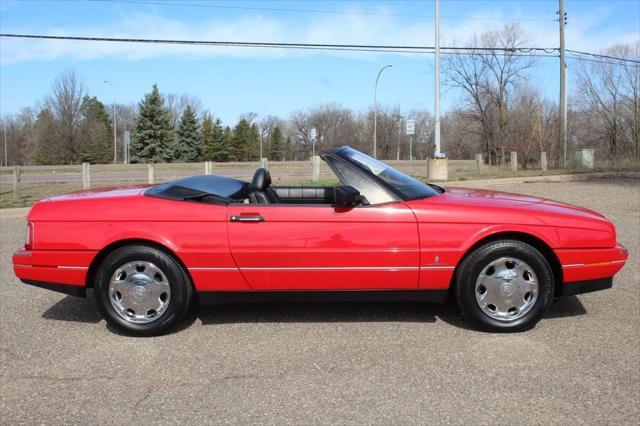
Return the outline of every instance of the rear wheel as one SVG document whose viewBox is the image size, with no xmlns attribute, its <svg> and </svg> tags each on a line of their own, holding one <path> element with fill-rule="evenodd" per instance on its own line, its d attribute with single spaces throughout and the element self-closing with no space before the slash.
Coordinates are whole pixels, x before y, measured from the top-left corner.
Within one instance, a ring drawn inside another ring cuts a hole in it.
<svg viewBox="0 0 640 426">
<path fill-rule="evenodd" d="M 149 336 L 162 334 L 168 331 L 182 319 L 188 310 L 192 294 L 192 287 L 188 276 L 181 265 L 171 256 L 153 247 L 136 245 L 122 247 L 109 254 L 100 265 L 94 282 L 96 302 L 108 323 L 125 333 L 130 335 Z"/>
<path fill-rule="evenodd" d="M 461 310 L 474 326 L 489 331 L 518 331 L 533 327 L 549 308 L 553 297 L 554 277 L 551 268 L 543 255 L 533 246 L 517 240 L 501 240 L 482 245 L 464 259 L 457 271 L 455 292 L 457 301 Z"/>
</svg>

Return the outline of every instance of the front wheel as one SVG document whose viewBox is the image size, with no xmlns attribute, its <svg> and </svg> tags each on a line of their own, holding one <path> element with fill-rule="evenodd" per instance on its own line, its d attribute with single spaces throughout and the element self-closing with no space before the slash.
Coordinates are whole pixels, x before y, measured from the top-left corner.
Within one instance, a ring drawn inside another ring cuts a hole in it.
<svg viewBox="0 0 640 426">
<path fill-rule="evenodd" d="M 133 245 L 120 248 L 111 253 L 103 260 L 95 277 L 94 290 L 97 304 L 109 324 L 128 335 L 149 336 L 163 334 L 177 324 L 187 312 L 192 295 L 192 287 L 188 276 L 182 267 L 174 258 L 162 251 L 150 246 Z"/>
<path fill-rule="evenodd" d="M 519 331 L 533 327 L 548 309 L 552 301 L 554 285 L 553 273 L 545 257 L 533 246 L 517 240 L 500 240 L 480 246 L 464 259 L 457 271 L 455 292 L 458 305 L 463 313 L 474 326 L 489 331 Z"/>
</svg>

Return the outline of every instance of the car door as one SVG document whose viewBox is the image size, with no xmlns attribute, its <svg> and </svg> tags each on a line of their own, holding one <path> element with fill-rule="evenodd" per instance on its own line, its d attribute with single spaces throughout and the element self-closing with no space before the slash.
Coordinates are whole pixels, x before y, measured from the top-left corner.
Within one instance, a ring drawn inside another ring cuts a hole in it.
<svg viewBox="0 0 640 426">
<path fill-rule="evenodd" d="M 414 289 L 418 287 L 419 273 L 419 240 L 415 214 L 402 202 L 370 206 L 342 207 L 328 205 L 244 204 L 229 205 L 227 209 L 229 241 L 232 255 L 249 285 L 255 290 L 358 290 L 381 289 Z"/>
</svg>

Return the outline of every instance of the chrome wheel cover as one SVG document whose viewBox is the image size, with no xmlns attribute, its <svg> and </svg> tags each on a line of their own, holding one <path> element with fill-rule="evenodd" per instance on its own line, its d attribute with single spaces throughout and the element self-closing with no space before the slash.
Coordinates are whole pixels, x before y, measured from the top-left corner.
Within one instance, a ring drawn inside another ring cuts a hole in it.
<svg viewBox="0 0 640 426">
<path fill-rule="evenodd" d="M 111 277 L 108 289 L 109 300 L 116 313 L 129 323 L 142 324 L 149 323 L 157 319 L 165 312 L 169 305 L 171 294 L 169 282 L 161 269 L 151 262 L 141 261 L 127 263 L 119 267 Z"/>
<path fill-rule="evenodd" d="M 491 318 L 501 321 L 514 321 L 526 315 L 534 305 L 538 297 L 539 287 L 538 279 L 532 267 L 520 259 L 509 257 L 504 257 L 493 261 L 485 266 L 476 280 L 475 289 L 476 301 L 483 312 Z"/>
</svg>

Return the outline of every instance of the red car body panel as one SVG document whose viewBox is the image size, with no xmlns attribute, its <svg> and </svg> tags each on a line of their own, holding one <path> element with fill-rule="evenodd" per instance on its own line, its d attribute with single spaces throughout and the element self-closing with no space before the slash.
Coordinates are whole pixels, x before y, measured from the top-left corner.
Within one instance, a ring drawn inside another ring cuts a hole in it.
<svg viewBox="0 0 640 426">
<path fill-rule="evenodd" d="M 614 225 L 601 215 L 586 209 L 528 196 L 470 189 L 448 189 L 445 193 L 419 200 L 371 206 L 345 207 L 328 206 L 231 204 L 227 206 L 149 197 L 143 194 L 145 187 L 81 192 L 52 198 L 35 204 L 27 219 L 33 225 L 32 245 L 14 252 L 14 272 L 21 280 L 81 287 L 89 285 L 89 271 L 101 252 L 116 244 L 135 240 L 152 242 L 171 250 L 187 269 L 198 292 L 223 291 L 304 290 L 444 290 L 451 286 L 456 266 L 471 248 L 485 238 L 501 233 L 526 234 L 544 243 L 555 255 L 561 267 L 563 284 L 611 277 L 621 269 L 628 256 L 626 250 L 617 244 Z M 230 216 L 261 215 L 266 219 L 258 223 L 230 222 Z"/>
<path fill-rule="evenodd" d="M 261 215 L 265 220 L 259 223 L 243 222 L 228 222 L 230 251 L 248 283 L 254 290 L 279 290 L 292 289 L 307 290 L 418 289 L 420 248 L 416 221 L 413 212 L 403 203 L 365 208 L 337 208 L 321 206 L 251 205 L 229 205 L 228 216 Z"/>
</svg>

